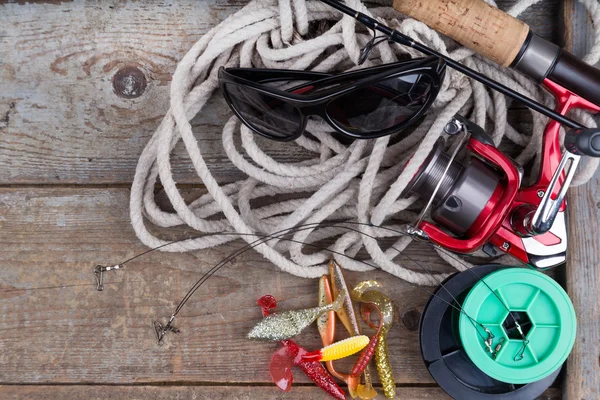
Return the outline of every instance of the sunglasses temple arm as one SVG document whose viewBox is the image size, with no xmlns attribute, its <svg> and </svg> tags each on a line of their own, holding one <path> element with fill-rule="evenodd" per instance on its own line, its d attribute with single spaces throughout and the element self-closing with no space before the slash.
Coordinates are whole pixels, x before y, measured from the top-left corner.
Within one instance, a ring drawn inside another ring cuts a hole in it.
<svg viewBox="0 0 600 400">
<path fill-rule="evenodd" d="M 380 32 L 388 36 L 393 41 L 406 46 L 411 47 L 425 54 L 441 58 L 445 61 L 447 65 L 473 79 L 511 98 L 520 102 L 530 108 L 570 128 L 581 129 L 585 127 L 579 123 L 572 120 L 533 100 L 513 90 L 502 84 L 487 77 L 470 68 L 463 65 L 447 56 L 416 42 L 409 37 L 399 32 L 379 23 L 374 19 L 362 13 L 355 10 L 336 0 L 320 0 L 343 13 L 352 17 L 369 28 Z"/>
</svg>

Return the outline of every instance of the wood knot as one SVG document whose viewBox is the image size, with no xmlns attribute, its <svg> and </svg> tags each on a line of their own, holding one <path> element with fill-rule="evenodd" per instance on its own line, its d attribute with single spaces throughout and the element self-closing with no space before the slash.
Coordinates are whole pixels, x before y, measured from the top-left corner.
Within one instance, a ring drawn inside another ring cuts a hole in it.
<svg viewBox="0 0 600 400">
<path fill-rule="evenodd" d="M 408 310 L 402 314 L 401 321 L 409 331 L 417 331 L 419 327 L 419 323 L 421 314 L 420 312 L 413 308 L 413 309 Z"/>
<path fill-rule="evenodd" d="M 117 71 L 113 78 L 113 87 L 116 94 L 121 97 L 128 99 L 136 98 L 142 95 L 146 89 L 147 83 L 146 77 L 141 70 L 136 67 L 128 66 Z"/>
</svg>

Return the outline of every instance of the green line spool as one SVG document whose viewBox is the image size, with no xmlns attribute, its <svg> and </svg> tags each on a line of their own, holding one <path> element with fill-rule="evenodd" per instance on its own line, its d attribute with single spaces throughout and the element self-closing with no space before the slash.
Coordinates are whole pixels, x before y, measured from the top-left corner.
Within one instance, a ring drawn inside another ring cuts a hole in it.
<svg viewBox="0 0 600 400">
<path fill-rule="evenodd" d="M 515 384 L 525 384 L 540 380 L 550 375 L 562 365 L 568 356 L 574 344 L 577 324 L 575 312 L 567 293 L 552 279 L 540 272 L 524 268 L 507 268 L 489 274 L 476 284 L 466 297 L 462 306 L 464 311 L 459 318 L 459 334 L 466 353 L 476 366 L 489 376 L 500 381 Z M 494 351 L 503 338 L 504 342 L 495 357 L 491 354 L 483 339 L 488 337 L 484 329 L 474 324 L 465 313 L 488 328 L 494 335 L 491 346 Z M 529 343 L 523 348 L 523 340 L 513 320 L 518 321 Z M 502 302 L 509 308 L 511 316 Z M 522 350 L 523 358 L 518 360 Z"/>
</svg>

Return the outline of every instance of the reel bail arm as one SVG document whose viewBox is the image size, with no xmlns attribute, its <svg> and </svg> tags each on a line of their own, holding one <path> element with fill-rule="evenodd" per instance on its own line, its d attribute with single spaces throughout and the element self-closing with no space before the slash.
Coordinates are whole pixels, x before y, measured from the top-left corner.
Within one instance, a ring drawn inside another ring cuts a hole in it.
<svg viewBox="0 0 600 400">
<path fill-rule="evenodd" d="M 565 150 L 540 203 L 532 218 L 528 219 L 529 225 L 528 233 L 532 235 L 539 235 L 548 232 L 551 228 L 566 196 L 567 191 L 573 178 L 580 160 L 580 155 L 586 155 L 594 157 L 600 157 L 600 129 L 572 129 L 567 132 L 565 138 Z M 553 192 L 558 194 L 552 197 Z"/>
<path fill-rule="evenodd" d="M 560 209 L 565 199 L 567 191 L 573 178 L 581 157 L 568 151 L 564 151 L 561 161 L 552 178 L 536 211 L 532 218 L 527 220 L 530 224 L 529 230 L 531 235 L 541 235 L 551 230 Z M 552 195 L 558 191 L 558 193 L 554 199 Z M 566 178 L 561 179 L 564 173 Z"/>
</svg>

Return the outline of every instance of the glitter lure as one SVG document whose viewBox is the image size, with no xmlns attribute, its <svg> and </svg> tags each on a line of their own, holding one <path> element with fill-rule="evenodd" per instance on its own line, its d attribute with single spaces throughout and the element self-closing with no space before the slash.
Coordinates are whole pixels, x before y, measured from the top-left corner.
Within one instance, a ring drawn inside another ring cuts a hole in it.
<svg viewBox="0 0 600 400">
<path fill-rule="evenodd" d="M 365 305 L 371 305 L 380 311 L 380 324 L 378 328 L 378 341 L 375 347 L 374 353 L 376 365 L 381 383 L 384 391 L 384 395 L 388 398 L 393 398 L 395 395 L 395 384 L 388 354 L 386 335 L 392 325 L 393 319 L 393 307 L 392 302 L 389 297 L 378 291 L 371 289 L 378 288 L 382 285 L 375 281 L 363 281 L 356 286 L 352 292 L 352 297 Z M 370 326 L 375 326 L 370 320 L 370 312 L 368 313 L 369 319 L 367 322 Z"/>
<path fill-rule="evenodd" d="M 307 327 L 315 321 L 321 315 L 330 311 L 335 311 L 340 309 L 344 303 L 346 296 L 346 292 L 341 291 L 333 303 L 323 306 L 300 310 L 293 310 L 270 314 L 257 324 L 254 327 L 247 335 L 249 339 L 261 339 L 278 341 L 288 339 L 299 334 Z"/>
</svg>

